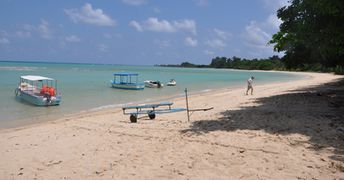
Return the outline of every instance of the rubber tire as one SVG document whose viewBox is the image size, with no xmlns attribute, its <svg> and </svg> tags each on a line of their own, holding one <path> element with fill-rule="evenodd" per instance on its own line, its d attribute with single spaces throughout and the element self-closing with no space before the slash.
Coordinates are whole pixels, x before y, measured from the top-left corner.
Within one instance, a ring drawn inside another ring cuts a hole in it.
<svg viewBox="0 0 344 180">
<path fill-rule="evenodd" d="M 131 115 L 130 116 L 130 122 L 132 123 L 136 123 L 137 121 L 137 116 L 133 114 Z"/>
<path fill-rule="evenodd" d="M 150 119 L 155 119 L 156 116 L 155 113 L 149 113 L 148 116 Z"/>
</svg>

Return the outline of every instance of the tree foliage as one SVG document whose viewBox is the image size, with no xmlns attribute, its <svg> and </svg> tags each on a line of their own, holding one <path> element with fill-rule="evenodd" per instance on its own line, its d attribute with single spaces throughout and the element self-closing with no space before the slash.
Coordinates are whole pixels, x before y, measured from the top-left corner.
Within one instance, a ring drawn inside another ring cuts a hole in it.
<svg viewBox="0 0 344 180">
<path fill-rule="evenodd" d="M 278 56 L 274 56 L 270 57 L 267 59 L 248 59 L 242 58 L 244 59 L 234 56 L 232 58 L 222 57 L 214 57 L 209 65 L 198 65 L 187 62 L 184 62 L 179 65 L 160 65 L 158 66 L 173 67 L 186 67 L 205 68 L 228 68 L 235 69 L 256 70 L 285 70 L 284 65 L 281 60 Z"/>
<path fill-rule="evenodd" d="M 281 51 L 285 51 L 285 55 L 282 59 L 287 68 L 308 68 L 311 66 L 322 66 L 326 68 L 336 68 L 344 66 L 344 0 L 292 0 L 290 6 L 284 7 L 278 10 L 277 15 L 282 21 L 279 32 L 273 35 L 272 39 L 269 43 L 274 44 L 274 50 L 279 52 Z"/>
<path fill-rule="evenodd" d="M 256 70 L 283 70 L 284 66 L 281 60 L 278 56 L 273 56 L 267 59 L 242 59 L 238 57 L 234 56 L 231 58 L 221 57 L 217 57 L 213 58 L 209 66 L 209 67 L 216 68 L 228 68 L 237 69 Z"/>
</svg>

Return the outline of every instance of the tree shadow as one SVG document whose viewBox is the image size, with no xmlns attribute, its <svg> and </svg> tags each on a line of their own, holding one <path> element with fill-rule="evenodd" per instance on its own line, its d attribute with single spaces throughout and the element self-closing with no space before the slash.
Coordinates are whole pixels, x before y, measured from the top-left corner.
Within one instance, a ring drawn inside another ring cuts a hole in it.
<svg viewBox="0 0 344 180">
<path fill-rule="evenodd" d="M 337 81 L 310 88 L 295 90 L 285 94 L 262 98 L 258 98 L 254 101 L 259 105 L 247 107 L 242 107 L 238 110 L 228 110 L 220 113 L 221 117 L 219 119 L 201 120 L 193 122 L 190 128 L 181 131 L 181 133 L 191 133 L 198 134 L 207 133 L 213 131 L 259 130 L 263 130 L 268 133 L 286 135 L 295 133 L 304 135 L 309 137 L 309 142 L 314 150 L 320 150 L 327 147 L 334 147 L 335 154 L 330 158 L 344 162 L 344 78 Z"/>
</svg>

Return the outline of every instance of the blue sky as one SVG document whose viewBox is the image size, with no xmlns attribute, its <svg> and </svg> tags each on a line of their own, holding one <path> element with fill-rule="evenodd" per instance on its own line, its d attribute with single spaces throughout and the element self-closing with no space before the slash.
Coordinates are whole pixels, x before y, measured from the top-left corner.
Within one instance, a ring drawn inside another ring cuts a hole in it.
<svg viewBox="0 0 344 180">
<path fill-rule="evenodd" d="M 178 64 L 185 61 L 200 64 L 209 64 L 212 58 L 218 56 L 250 58 L 265 58 L 276 54 L 271 46 L 267 46 L 267 42 L 273 33 L 277 32 L 280 21 L 276 16 L 276 10 L 287 4 L 287 0 L 157 0 L 91 0 L 87 1 L 75 0 L 61 0 L 57 1 L 51 0 L 0 0 L 0 60 L 64 62 L 102 63 L 140 65 L 167 64 Z"/>
</svg>

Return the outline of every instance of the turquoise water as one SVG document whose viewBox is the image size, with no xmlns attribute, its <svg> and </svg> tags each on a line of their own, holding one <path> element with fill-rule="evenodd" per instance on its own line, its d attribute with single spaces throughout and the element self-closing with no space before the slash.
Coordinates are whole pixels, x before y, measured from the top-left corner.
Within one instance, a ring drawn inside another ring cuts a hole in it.
<svg viewBox="0 0 344 180">
<path fill-rule="evenodd" d="M 247 71 L 240 71 L 224 69 L 175 68 L 146 66 L 106 65 L 84 64 L 40 63 L 7 62 L 0 62 L 0 127 L 11 127 L 40 121 L 40 119 L 54 119 L 62 117 L 64 115 L 83 111 L 119 107 L 129 103 L 145 102 L 183 95 L 185 88 L 188 88 L 189 92 L 194 93 L 202 92 L 221 88 L 240 87 L 245 87 L 247 78 L 251 76 L 256 76 L 255 84 L 280 81 L 279 82 L 294 80 L 302 77 L 283 73 Z M 58 88 L 62 95 L 62 102 L 60 106 L 48 107 L 38 107 L 22 102 L 15 98 L 14 91 L 18 84 L 19 77 L 23 75 L 38 75 L 50 77 L 58 80 Z M 110 87 L 110 82 L 112 75 L 117 72 L 132 72 L 139 73 L 139 80 L 143 82 L 145 80 L 158 80 L 165 83 L 172 79 L 176 79 L 178 85 L 174 87 L 165 87 L 161 89 L 156 89 L 146 88 L 141 91 L 115 89 Z"/>
</svg>

